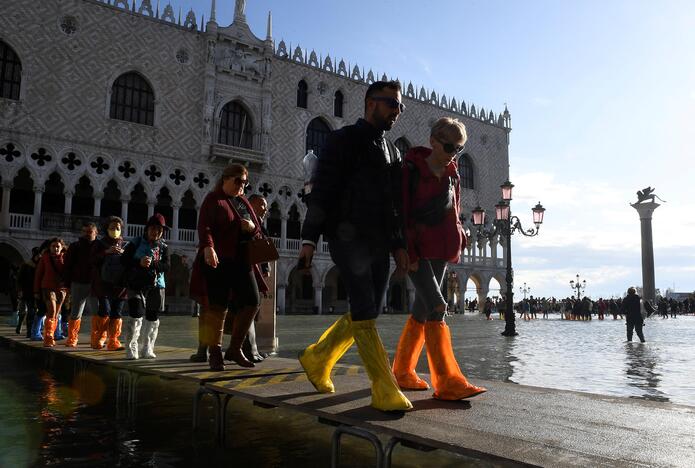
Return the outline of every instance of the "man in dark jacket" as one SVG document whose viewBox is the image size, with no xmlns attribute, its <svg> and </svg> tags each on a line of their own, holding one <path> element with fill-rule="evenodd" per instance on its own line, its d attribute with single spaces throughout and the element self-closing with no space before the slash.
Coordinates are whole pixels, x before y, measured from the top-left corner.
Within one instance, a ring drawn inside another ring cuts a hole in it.
<svg viewBox="0 0 695 468">
<path fill-rule="evenodd" d="M 397 273 L 404 275 L 407 271 L 408 263 L 401 206 L 401 187 L 402 167 L 400 155 L 394 145 L 385 138 L 385 132 L 391 129 L 404 109 L 399 82 L 378 81 L 369 86 L 365 98 L 365 115 L 356 124 L 344 127 L 330 134 L 318 157 L 311 181 L 311 192 L 307 198 L 308 211 L 302 229 L 303 246 L 299 256 L 298 268 L 308 270 L 320 235 L 327 239 L 332 260 L 337 266 L 348 291 L 350 312 L 343 316 L 322 335 L 318 342 L 308 347 L 299 357 L 309 379 L 318 391 L 324 393 L 335 392 L 329 375 L 333 366 L 355 341 L 372 384 L 372 406 L 386 411 L 411 409 L 412 405 L 400 391 L 392 373 L 388 357 L 374 324 L 387 286 L 391 252 L 396 263 Z"/>
<path fill-rule="evenodd" d="M 91 293 L 93 273 L 91 250 L 97 235 L 97 226 L 91 222 L 85 222 L 82 227 L 82 236 L 70 245 L 65 256 L 65 270 L 66 282 L 70 289 L 71 299 L 71 310 L 68 328 L 68 337 L 64 346 L 71 347 L 76 347 L 83 313 L 86 305 L 89 313 L 96 314 L 97 300 Z"/>
<path fill-rule="evenodd" d="M 622 309 L 626 318 L 627 334 L 627 341 L 632 341 L 633 331 L 634 330 L 642 343 L 646 341 L 643 334 L 643 318 L 641 313 L 640 304 L 641 299 L 636 293 L 635 288 L 631 287 L 627 290 L 627 295 L 622 302 Z"/>
</svg>

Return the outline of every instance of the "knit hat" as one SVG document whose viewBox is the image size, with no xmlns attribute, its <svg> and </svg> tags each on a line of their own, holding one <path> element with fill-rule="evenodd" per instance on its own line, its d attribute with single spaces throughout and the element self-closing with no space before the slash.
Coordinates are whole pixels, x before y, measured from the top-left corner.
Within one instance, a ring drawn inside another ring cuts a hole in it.
<svg viewBox="0 0 695 468">
<path fill-rule="evenodd" d="M 166 226 L 165 219 L 163 215 L 159 213 L 154 213 L 148 220 L 145 226 L 145 228 L 149 227 L 150 226 L 158 226 L 168 230 L 169 228 L 170 227 Z"/>
</svg>

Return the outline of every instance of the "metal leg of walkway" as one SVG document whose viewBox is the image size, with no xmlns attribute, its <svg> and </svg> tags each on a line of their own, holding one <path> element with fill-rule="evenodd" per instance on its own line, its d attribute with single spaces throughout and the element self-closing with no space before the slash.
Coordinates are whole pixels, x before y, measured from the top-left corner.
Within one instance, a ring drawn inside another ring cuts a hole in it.
<svg viewBox="0 0 695 468">
<path fill-rule="evenodd" d="M 210 395 L 214 397 L 215 407 L 215 426 L 217 442 L 219 446 L 224 446 L 224 439 L 226 432 L 226 411 L 229 400 L 232 398 L 232 395 L 225 395 L 224 400 L 221 399 L 221 394 L 206 387 L 202 382 L 194 396 L 193 407 L 193 429 L 194 433 L 198 429 L 200 401 L 204 395 Z"/>
<path fill-rule="evenodd" d="M 342 435 L 347 434 L 367 441 L 371 443 L 375 449 L 376 455 L 376 467 L 380 468 L 384 466 L 385 454 L 382 443 L 376 435 L 363 429 L 342 425 L 337 427 L 332 437 L 331 464 L 331 468 L 337 468 L 339 463 L 340 453 L 340 448 Z"/>
<path fill-rule="evenodd" d="M 397 437 L 392 437 L 388 442 L 384 450 L 384 455 L 383 468 L 390 468 L 392 464 L 392 456 L 394 448 L 399 444 L 409 448 L 425 452 L 431 452 L 437 449 L 433 447 L 425 446 L 408 441 Z"/>
<path fill-rule="evenodd" d="M 121 403 L 125 400 L 126 409 L 126 417 L 131 420 L 134 420 L 136 416 L 137 402 L 137 388 L 141 375 L 137 373 L 126 370 L 120 370 L 117 377 L 116 397 L 117 405 L 117 414 L 122 416 L 121 407 Z"/>
</svg>

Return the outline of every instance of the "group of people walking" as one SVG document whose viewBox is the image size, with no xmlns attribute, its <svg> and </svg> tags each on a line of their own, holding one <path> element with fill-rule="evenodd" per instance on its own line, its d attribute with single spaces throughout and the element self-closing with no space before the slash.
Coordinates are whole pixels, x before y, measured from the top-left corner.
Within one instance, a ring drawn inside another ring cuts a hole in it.
<svg viewBox="0 0 695 468">
<path fill-rule="evenodd" d="M 43 342 L 44 347 L 54 347 L 57 341 L 65 338 L 65 347 L 77 347 L 84 311 L 91 313 L 91 348 L 110 351 L 125 350 L 128 359 L 155 358 L 154 348 L 159 328 L 159 316 L 164 309 L 165 293 L 165 274 L 169 268 L 168 248 L 162 237 L 166 228 L 164 216 L 155 213 L 147 222 L 142 235 L 127 241 L 122 236 L 124 224 L 120 217 L 111 216 L 105 221 L 103 235 L 99 237 L 97 225 L 89 221 L 83 224 L 80 238 L 68 246 L 62 238 L 51 238 L 32 250 L 32 258 L 20 267 L 18 275 L 19 296 L 17 334 L 21 333 L 22 326 L 26 323 L 26 337 Z M 127 304 L 125 347 L 120 341 Z"/>
</svg>

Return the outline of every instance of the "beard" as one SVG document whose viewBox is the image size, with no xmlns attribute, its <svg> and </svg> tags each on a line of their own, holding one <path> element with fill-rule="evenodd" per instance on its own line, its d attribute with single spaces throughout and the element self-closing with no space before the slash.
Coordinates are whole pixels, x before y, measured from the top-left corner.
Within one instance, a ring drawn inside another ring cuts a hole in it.
<svg viewBox="0 0 695 468">
<path fill-rule="evenodd" d="M 375 114 L 373 118 L 375 125 L 378 130 L 387 131 L 391 130 L 398 118 L 398 115 L 395 113 L 391 113 L 387 114 Z"/>
</svg>

